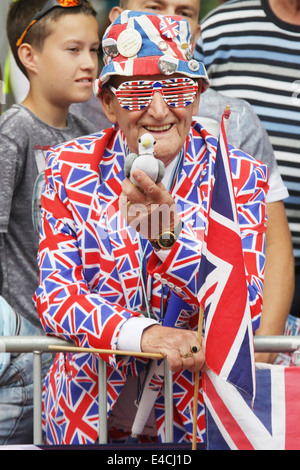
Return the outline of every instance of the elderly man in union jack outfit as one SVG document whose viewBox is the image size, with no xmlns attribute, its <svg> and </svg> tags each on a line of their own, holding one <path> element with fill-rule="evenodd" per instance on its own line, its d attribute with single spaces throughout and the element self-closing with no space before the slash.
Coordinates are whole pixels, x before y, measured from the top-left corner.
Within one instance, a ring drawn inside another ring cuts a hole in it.
<svg viewBox="0 0 300 470">
<path fill-rule="evenodd" d="M 104 111 L 114 126 L 96 134 L 80 138 L 57 147 L 49 152 L 45 188 L 42 200 L 42 219 L 39 254 L 40 283 L 34 297 L 41 321 L 47 334 L 58 336 L 82 347 L 160 353 L 165 357 L 173 374 L 174 388 L 174 434 L 176 442 L 189 442 L 192 438 L 194 372 L 201 371 L 205 363 L 205 352 L 197 333 L 199 306 L 197 295 L 197 284 L 217 143 L 193 118 L 197 111 L 200 97 L 209 84 L 203 64 L 192 59 L 192 40 L 187 21 L 180 17 L 168 17 L 125 10 L 105 33 L 103 39 L 105 62 L 99 81 L 99 95 Z M 101 431 L 98 427 L 98 356 L 87 352 L 58 354 L 48 374 L 44 388 L 44 424 L 47 444 L 95 443 Z M 242 241 L 252 318 L 256 325 L 262 308 L 262 288 L 264 269 L 265 198 L 268 187 L 266 166 L 230 146 L 229 152 Z M 150 360 L 116 354 L 103 355 L 107 364 L 108 423 L 129 380 L 144 374 Z M 155 436 L 163 442 L 164 434 L 162 377 L 155 373 L 150 388 L 158 390 L 155 406 L 156 422 Z M 205 421 L 200 392 L 198 414 L 198 443 L 204 440 Z M 144 166 L 130 171 L 126 162 L 138 161 L 142 152 Z M 130 396 L 125 393 L 125 408 L 130 406 Z M 129 425 L 124 417 L 123 430 Z"/>
</svg>

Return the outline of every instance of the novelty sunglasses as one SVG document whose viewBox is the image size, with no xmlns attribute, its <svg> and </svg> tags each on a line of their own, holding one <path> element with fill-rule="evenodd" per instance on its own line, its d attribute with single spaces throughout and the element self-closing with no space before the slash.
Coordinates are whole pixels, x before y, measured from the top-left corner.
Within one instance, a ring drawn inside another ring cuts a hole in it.
<svg viewBox="0 0 300 470">
<path fill-rule="evenodd" d="M 28 25 L 16 43 L 18 48 L 23 42 L 26 35 L 29 30 L 33 25 L 47 14 L 53 9 L 57 7 L 63 7 L 68 8 L 73 7 L 77 7 L 81 5 L 85 2 L 86 3 L 91 3 L 87 0 L 48 0 L 42 7 L 33 17 Z"/>
<path fill-rule="evenodd" d="M 165 102 L 172 107 L 185 107 L 193 103 L 198 89 L 198 84 L 193 80 L 189 78 L 183 78 L 174 78 L 158 81 L 147 81 L 143 80 L 135 81 L 130 81 L 122 83 L 117 89 L 110 85 L 109 86 L 110 89 L 118 99 L 120 105 L 125 109 L 132 111 L 144 109 L 149 106 L 153 98 L 155 92 L 160 92 Z"/>
</svg>

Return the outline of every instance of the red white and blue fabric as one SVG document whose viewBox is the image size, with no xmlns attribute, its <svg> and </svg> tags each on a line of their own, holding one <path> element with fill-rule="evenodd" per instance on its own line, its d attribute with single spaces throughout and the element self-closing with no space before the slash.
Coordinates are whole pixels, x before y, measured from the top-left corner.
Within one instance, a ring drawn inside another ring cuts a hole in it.
<svg viewBox="0 0 300 470">
<path fill-rule="evenodd" d="M 160 25 L 160 30 L 162 35 L 166 37 L 171 39 L 176 37 L 179 33 L 179 25 L 177 21 L 172 18 L 170 18 L 166 17 L 161 20 Z"/>
<path fill-rule="evenodd" d="M 199 301 L 205 313 L 205 342 L 206 362 L 209 368 L 217 375 L 243 389 L 253 397 L 255 386 L 253 331 L 249 302 L 251 295 L 251 285 L 248 293 L 244 257 L 253 249 L 252 230 L 248 233 L 250 250 L 246 248 L 247 243 L 244 243 L 244 253 L 242 243 L 235 196 L 231 173 L 231 168 L 225 131 L 225 116 L 222 116 L 221 129 L 214 170 L 214 182 L 211 191 L 209 208 L 198 279 L 199 295 Z M 257 249 L 256 270 L 264 269 L 264 263 L 260 264 L 264 257 L 263 251 L 259 254 Z M 256 227 L 261 223 L 259 212 L 256 217 Z M 255 323 L 260 312 L 252 311 Z"/>
<path fill-rule="evenodd" d="M 288 367 L 277 365 L 264 365 L 264 368 L 256 370 L 256 394 L 253 406 L 251 397 L 228 382 L 221 379 L 212 372 L 205 373 L 205 395 L 207 435 L 207 446 L 209 450 L 300 450 L 300 405 L 299 401 L 300 387 L 300 367 Z"/>
<path fill-rule="evenodd" d="M 300 385 L 300 368 L 263 365 L 255 367 L 252 322 L 257 323 L 257 314 L 252 319 L 249 303 L 252 297 L 247 288 L 244 255 L 238 222 L 235 197 L 232 182 L 223 117 L 214 173 L 215 177 L 203 247 L 198 283 L 200 287 L 199 299 L 205 311 L 205 340 L 206 362 L 209 370 L 203 374 L 202 380 L 206 413 L 207 445 L 208 450 L 226 450 L 230 449 L 247 450 L 287 450 L 300 449 L 300 407 L 299 403 Z M 259 270 L 263 266 L 258 256 Z"/>
<path fill-rule="evenodd" d="M 118 50 L 116 56 L 108 55 L 104 46 L 104 65 L 101 72 L 98 83 L 100 92 L 103 86 L 109 79 L 112 75 L 131 76 L 146 75 L 148 76 L 161 74 L 161 69 L 159 65 L 160 60 L 171 58 L 176 62 L 176 72 L 195 79 L 200 78 L 203 80 L 203 85 L 206 89 L 209 84 L 209 82 L 205 68 L 202 62 L 199 62 L 199 66 L 195 69 L 189 66 L 190 57 L 186 51 L 192 52 L 192 37 L 188 22 L 185 18 L 179 16 L 165 17 L 157 14 L 125 10 L 119 16 L 106 30 L 102 39 L 104 45 L 108 41 L 113 41 L 117 44 L 121 34 L 126 30 L 133 41 L 136 35 L 142 38 L 141 47 L 136 49 L 135 54 L 129 57 L 124 57 Z M 164 35 L 161 30 L 162 25 L 167 35 Z M 165 47 L 161 48 L 163 42 Z"/>
<path fill-rule="evenodd" d="M 40 282 L 34 298 L 42 323 L 47 334 L 58 336 L 81 346 L 109 349 L 116 349 L 119 331 L 126 320 L 142 310 L 142 287 L 139 283 L 140 273 L 140 256 L 137 234 L 128 226 L 119 211 L 118 204 L 124 172 L 124 158 L 129 153 L 124 135 L 118 128 L 110 128 L 96 135 L 79 138 L 56 148 L 48 154 L 48 166 L 45 172 L 46 184 L 42 200 L 42 222 L 39 254 Z M 146 242 L 147 286 L 152 285 L 151 312 L 159 318 L 162 292 L 166 303 L 168 293 L 162 288 L 168 283 L 171 293 L 178 296 L 189 307 L 177 311 L 173 320 L 174 326 L 196 329 L 199 311 L 198 290 L 197 281 L 209 203 L 208 199 L 216 152 L 217 141 L 195 122 L 186 141 L 183 165 L 171 190 L 183 223 L 181 234 L 164 262 L 160 261 L 150 245 Z M 98 437 L 98 357 L 90 354 L 65 354 L 59 353 L 46 379 L 43 395 L 44 430 L 48 444 L 64 443 L 68 444 L 96 442 Z M 262 288 L 263 258 L 256 247 L 264 245 L 265 209 L 264 199 L 267 191 L 267 167 L 232 147 L 229 152 L 243 245 L 245 251 L 246 277 L 251 296 L 250 309 L 257 317 L 262 307 Z M 192 422 L 193 376 L 187 370 L 174 374 L 175 435 L 178 442 L 192 440 Z M 133 358 L 102 355 L 108 366 L 108 404 L 111 411 L 126 380 L 127 374 L 138 375 L 146 362 Z M 164 435 L 162 394 L 156 404 L 158 436 L 161 440 Z M 199 404 L 198 436 L 199 442 L 205 438 L 204 408 Z"/>
</svg>

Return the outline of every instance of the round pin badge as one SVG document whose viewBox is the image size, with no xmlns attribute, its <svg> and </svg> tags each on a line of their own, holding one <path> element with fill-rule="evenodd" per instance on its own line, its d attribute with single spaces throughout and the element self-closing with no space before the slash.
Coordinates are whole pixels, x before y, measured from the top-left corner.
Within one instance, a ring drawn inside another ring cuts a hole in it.
<svg viewBox="0 0 300 470">
<path fill-rule="evenodd" d="M 137 55 L 141 48 L 142 44 L 142 38 L 140 34 L 137 30 L 124 30 L 119 36 L 117 42 L 117 47 L 120 54 L 127 58 L 132 57 Z"/>
<path fill-rule="evenodd" d="M 107 38 L 102 41 L 102 48 L 104 53 L 109 56 L 113 58 L 118 56 L 119 54 L 119 53 L 116 40 L 112 38 Z"/>
<path fill-rule="evenodd" d="M 161 34 L 169 39 L 172 39 L 176 37 L 179 33 L 179 23 L 175 20 L 171 18 L 167 17 L 166 17 L 161 20 L 160 25 L 160 30 Z"/>
<path fill-rule="evenodd" d="M 178 59 L 174 57 L 166 55 L 164 55 L 159 59 L 158 63 L 158 67 L 161 73 L 166 75 L 170 75 L 176 72 L 178 67 Z"/>
<path fill-rule="evenodd" d="M 163 40 L 161 41 L 157 44 L 158 49 L 163 52 L 167 51 L 168 47 L 168 43 L 167 45 L 166 41 Z"/>
<path fill-rule="evenodd" d="M 195 72 L 199 70 L 200 66 L 199 62 L 194 59 L 190 60 L 189 60 L 188 64 L 188 68 L 192 71 Z"/>
</svg>

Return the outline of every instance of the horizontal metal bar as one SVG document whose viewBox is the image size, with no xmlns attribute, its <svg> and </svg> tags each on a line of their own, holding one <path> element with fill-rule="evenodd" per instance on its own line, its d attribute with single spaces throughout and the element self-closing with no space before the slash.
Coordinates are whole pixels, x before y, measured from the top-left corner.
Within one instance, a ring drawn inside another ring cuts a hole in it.
<svg viewBox="0 0 300 470">
<path fill-rule="evenodd" d="M 300 348 L 300 336 L 255 336 L 254 339 L 255 352 L 293 352 Z"/>
<path fill-rule="evenodd" d="M 45 352 L 49 352 L 49 346 L 56 346 L 54 347 L 66 346 L 77 347 L 72 343 L 62 339 L 50 336 L 2 336 L 0 340 L 0 352 L 31 352 L 36 351 Z M 293 352 L 300 348 L 300 336 L 256 336 L 254 339 L 255 352 Z"/>
<path fill-rule="evenodd" d="M 63 346 L 67 345 L 74 346 L 74 343 L 68 342 L 62 339 L 50 336 L 44 336 L 2 336 L 0 339 L 0 352 L 6 352 L 10 353 L 15 352 L 21 353 L 22 352 L 31 352 L 36 351 L 45 352 L 49 352 L 49 345 L 59 346 Z"/>
<path fill-rule="evenodd" d="M 69 342 L 59 338 L 51 336 L 2 336 L 0 339 L 0 352 L 5 352 L 9 353 L 16 352 L 21 353 L 34 352 L 34 440 L 36 444 L 40 443 L 42 439 L 41 406 L 41 354 L 44 352 L 49 352 L 49 346 L 54 346 L 58 348 L 67 346 L 74 347 L 74 343 Z M 294 352 L 300 348 L 300 336 L 256 336 L 254 339 L 255 352 Z M 101 359 L 99 362 L 99 395 L 104 397 L 99 402 L 99 427 L 102 431 L 99 435 L 99 443 L 107 443 L 106 412 L 106 365 Z M 171 424 L 173 421 L 172 410 L 169 405 L 171 399 L 172 403 L 172 389 L 166 380 L 165 396 L 170 398 L 166 403 L 166 440 L 172 442 L 173 440 L 173 428 Z"/>
</svg>

